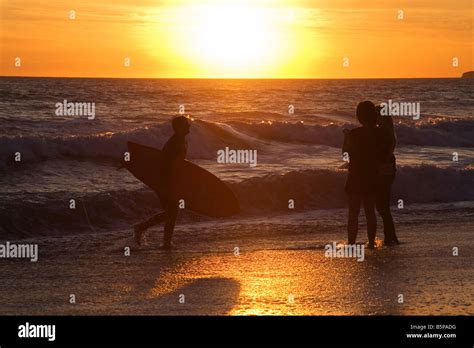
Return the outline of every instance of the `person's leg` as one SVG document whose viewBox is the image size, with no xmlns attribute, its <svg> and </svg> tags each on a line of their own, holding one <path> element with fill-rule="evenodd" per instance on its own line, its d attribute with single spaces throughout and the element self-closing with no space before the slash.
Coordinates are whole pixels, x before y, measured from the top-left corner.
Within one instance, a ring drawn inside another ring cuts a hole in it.
<svg viewBox="0 0 474 348">
<path fill-rule="evenodd" d="M 348 244 L 355 244 L 357 236 L 358 228 L 358 218 L 360 210 L 361 196 L 357 194 L 348 194 L 348 204 L 349 208 L 348 217 L 348 223 L 347 227 L 348 235 Z"/>
<path fill-rule="evenodd" d="M 387 242 L 391 240 L 391 237 L 388 226 L 388 221 L 389 207 L 387 207 L 387 188 L 385 184 L 381 178 L 378 188 L 376 199 L 376 209 L 379 214 L 382 218 L 383 222 L 384 242 Z"/>
<path fill-rule="evenodd" d="M 164 245 L 165 248 L 173 246 L 171 242 L 174 229 L 178 214 L 179 209 L 178 204 L 178 202 L 170 202 L 165 206 L 166 220 L 164 230 L 163 247 Z"/>
<path fill-rule="evenodd" d="M 375 211 L 375 202 L 376 198 L 375 194 L 365 194 L 363 198 L 364 208 L 366 218 L 368 238 L 369 243 L 369 247 L 375 246 L 376 228 L 377 225 Z"/>
<path fill-rule="evenodd" d="M 384 242 L 389 243 L 393 241 L 397 242 L 397 237 L 396 239 L 394 224 L 390 209 L 390 205 L 391 191 L 392 182 L 391 178 L 387 178 L 382 181 L 377 194 L 376 207 L 383 220 L 384 232 Z"/>
<path fill-rule="evenodd" d="M 388 226 L 389 232 L 392 237 L 392 241 L 396 242 L 398 245 L 399 243 L 398 239 L 396 235 L 394 223 L 390 208 L 391 192 L 393 183 L 395 179 L 395 172 L 390 178 L 388 183 L 387 186 L 387 194 L 386 203 L 388 214 L 389 219 L 388 220 Z"/>
<path fill-rule="evenodd" d="M 153 226 L 161 223 L 165 220 L 166 216 L 166 212 L 159 212 L 161 213 L 157 213 L 150 217 L 146 220 L 137 224 L 136 226 L 141 230 L 145 230 Z"/>
<path fill-rule="evenodd" d="M 147 229 L 164 221 L 165 221 L 166 216 L 166 212 L 162 212 L 155 214 L 144 221 L 139 223 L 134 226 L 134 238 L 137 244 L 140 245 L 141 243 L 141 239 L 143 234 Z"/>
</svg>

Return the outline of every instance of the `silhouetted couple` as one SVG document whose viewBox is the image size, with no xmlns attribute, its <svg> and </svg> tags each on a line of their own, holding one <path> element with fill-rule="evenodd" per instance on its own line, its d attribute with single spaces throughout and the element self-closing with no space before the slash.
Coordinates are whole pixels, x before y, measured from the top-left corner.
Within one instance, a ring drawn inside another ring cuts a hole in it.
<svg viewBox="0 0 474 348">
<path fill-rule="evenodd" d="M 381 116 L 379 108 L 369 101 L 365 101 L 358 104 L 356 114 L 358 120 L 362 126 L 351 130 L 344 130 L 345 135 L 343 149 L 343 153 L 347 152 L 349 156 L 349 170 L 345 190 L 348 196 L 349 209 L 348 220 L 348 244 L 355 244 L 358 230 L 358 219 L 361 203 L 364 208 L 367 223 L 368 247 L 372 249 L 375 245 L 376 229 L 377 225 L 375 211 L 376 209 L 383 219 L 384 231 L 384 244 L 389 245 L 399 244 L 395 231 L 394 224 L 390 209 L 391 188 L 395 178 L 396 169 L 394 152 L 396 141 L 392 118 L 388 116 Z"/>
</svg>

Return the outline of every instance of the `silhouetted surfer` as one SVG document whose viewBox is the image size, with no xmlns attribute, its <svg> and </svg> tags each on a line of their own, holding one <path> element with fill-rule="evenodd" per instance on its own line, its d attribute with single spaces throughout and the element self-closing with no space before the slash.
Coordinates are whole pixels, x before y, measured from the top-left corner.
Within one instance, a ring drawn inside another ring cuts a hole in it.
<svg viewBox="0 0 474 348">
<path fill-rule="evenodd" d="M 185 138 L 189 132 L 190 126 L 187 118 L 183 116 L 179 116 L 172 119 L 172 125 L 174 133 L 164 146 L 162 150 L 164 157 L 164 165 L 161 167 L 163 180 L 164 184 L 158 193 L 161 202 L 165 212 L 158 213 L 144 221 L 134 226 L 134 237 L 136 242 L 140 245 L 142 236 L 146 229 L 160 223 L 165 222 L 164 230 L 163 249 L 173 249 L 174 245 L 171 241 L 178 213 L 178 202 L 170 197 L 169 192 L 172 185 L 172 169 L 176 161 L 185 159 L 187 152 L 187 142 Z"/>
<path fill-rule="evenodd" d="M 393 245 L 400 244 L 396 235 L 393 220 L 390 209 L 391 188 L 395 178 L 396 168 L 396 160 L 394 155 L 394 151 L 396 144 L 396 139 L 394 130 L 393 121 L 391 116 L 382 116 L 380 113 L 380 107 L 377 107 L 377 122 L 379 130 L 378 134 L 377 165 L 377 187 L 376 208 L 383 220 L 384 230 L 384 245 Z"/>
<path fill-rule="evenodd" d="M 358 230 L 358 219 L 361 203 L 363 203 L 367 223 L 368 243 L 368 247 L 372 249 L 375 245 L 376 225 L 375 206 L 376 196 L 377 140 L 377 135 L 378 131 L 376 127 L 377 116 L 375 106 L 371 101 L 365 101 L 358 104 L 356 114 L 358 120 L 363 126 L 350 130 L 344 130 L 345 135 L 343 151 L 349 153 L 349 169 L 345 189 L 348 196 L 349 209 L 348 220 L 348 244 L 355 244 Z"/>
</svg>

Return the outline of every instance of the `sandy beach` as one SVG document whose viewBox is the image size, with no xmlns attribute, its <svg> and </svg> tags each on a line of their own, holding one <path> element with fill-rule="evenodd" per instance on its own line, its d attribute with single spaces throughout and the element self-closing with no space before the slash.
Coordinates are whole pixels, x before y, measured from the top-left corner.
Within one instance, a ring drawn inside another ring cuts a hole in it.
<svg viewBox="0 0 474 348">
<path fill-rule="evenodd" d="M 178 226 L 176 233 L 177 251 L 165 252 L 158 249 L 161 231 L 151 230 L 141 248 L 133 247 L 129 230 L 22 241 L 39 244 L 39 261 L 0 259 L 0 314 L 10 315 L 284 315 L 474 315 L 474 254 L 472 250 L 473 212 L 471 205 L 461 203 L 451 208 L 444 206 L 441 214 L 433 214 L 433 206 L 422 206 L 410 212 L 399 225 L 398 235 L 404 244 L 394 247 L 381 247 L 374 250 L 365 250 L 365 260 L 359 263 L 354 259 L 324 257 L 324 245 L 333 241 L 342 242 L 345 236 L 342 210 L 324 211 L 259 219 L 235 220 L 223 223 L 217 222 Z M 366 241 L 365 231 L 362 225 L 358 239 Z M 124 247 L 132 245 L 130 256 L 124 256 Z M 459 247 L 459 256 L 452 256 L 452 247 Z M 76 304 L 69 303 L 71 293 L 75 295 Z M 399 294 L 403 295 L 403 303 L 399 303 Z M 394 216 L 401 220 L 400 212 Z"/>
</svg>

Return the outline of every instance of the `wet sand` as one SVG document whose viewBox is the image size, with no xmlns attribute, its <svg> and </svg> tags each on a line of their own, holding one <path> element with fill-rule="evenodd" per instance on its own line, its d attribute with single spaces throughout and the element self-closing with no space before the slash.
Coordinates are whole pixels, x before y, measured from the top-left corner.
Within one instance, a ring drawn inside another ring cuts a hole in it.
<svg viewBox="0 0 474 348">
<path fill-rule="evenodd" d="M 384 247 L 367 251 L 363 262 L 345 258 L 331 259 L 324 256 L 324 245 L 334 240 L 334 226 L 320 227 L 308 220 L 278 224 L 258 222 L 184 226 L 175 233 L 181 250 L 170 252 L 161 251 L 157 246 L 159 234 L 155 231 L 150 232 L 143 248 L 132 247 L 130 256 L 125 256 L 123 247 L 131 244 L 128 231 L 45 239 L 41 240 L 39 261 L 35 263 L 25 260 L 0 260 L 0 314 L 7 315 L 79 315 L 352 315 L 474 315 L 474 253 L 472 249 L 474 223 L 463 219 L 451 222 L 426 223 L 414 222 L 400 226 L 398 233 L 404 244 L 394 247 Z M 459 247 L 459 256 L 452 256 L 452 247 Z M 76 304 L 70 304 L 70 293 L 76 296 Z M 306 230 L 318 231 L 310 239 Z M 222 233 L 227 233 L 225 239 L 218 238 Z M 337 233 L 340 242 L 345 234 Z M 399 295 L 403 295 L 403 303 L 399 303 Z M 209 231 L 198 234 L 199 229 Z"/>
</svg>

